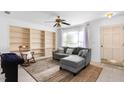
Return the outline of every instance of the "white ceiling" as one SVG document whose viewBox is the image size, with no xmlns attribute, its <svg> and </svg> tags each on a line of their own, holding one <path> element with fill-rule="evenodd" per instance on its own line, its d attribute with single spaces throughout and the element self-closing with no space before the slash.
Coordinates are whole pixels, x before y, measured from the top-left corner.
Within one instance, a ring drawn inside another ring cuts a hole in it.
<svg viewBox="0 0 124 93">
<path fill-rule="evenodd" d="M 39 23 L 42 24 L 40 23 L 46 24 L 46 23 L 47 21 L 51 21 L 55 19 L 58 15 L 62 17 L 60 18 L 67 20 L 67 23 L 68 21 L 71 25 L 75 25 L 83 23 L 89 21 L 97 19 L 103 18 L 105 17 L 105 13 L 107 13 L 107 11 L 11 11 L 11 14 L 10 15 L 6 15 L 3 11 L 1 12 L 0 13 L 1 16 L 5 16 L 7 17 L 16 19 L 26 21 L 35 23 Z M 124 12 L 113 12 L 116 13 L 118 15 L 123 14 Z M 48 23 L 47 23 L 48 26 L 50 24 Z"/>
<path fill-rule="evenodd" d="M 43 22 L 47 20 L 49 20 L 49 18 L 51 18 L 52 16 L 52 19 L 55 15 L 50 12 L 48 12 L 42 11 L 44 12 L 36 11 L 10 11 L 12 12 L 8 15 L 6 14 L 2 11 L 1 13 L 0 11 L 0 15 L 3 16 L 16 19 L 30 22 L 39 23 Z"/>
<path fill-rule="evenodd" d="M 104 18 L 105 18 L 105 14 L 111 11 L 67 11 L 69 12 L 65 11 L 57 11 L 52 13 L 55 13 L 53 14 L 59 15 L 64 19 L 68 20 L 72 25 L 80 24 L 85 22 L 97 19 Z M 115 16 L 119 15 L 124 14 L 124 12 L 120 12 L 114 11 L 113 14 L 114 12 Z"/>
</svg>

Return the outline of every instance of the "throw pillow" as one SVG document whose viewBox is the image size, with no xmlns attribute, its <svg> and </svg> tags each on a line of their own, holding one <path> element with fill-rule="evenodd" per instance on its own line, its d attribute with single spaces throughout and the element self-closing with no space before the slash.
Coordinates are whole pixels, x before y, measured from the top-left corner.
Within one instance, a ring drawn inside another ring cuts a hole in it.
<svg viewBox="0 0 124 93">
<path fill-rule="evenodd" d="M 76 54 L 74 55 L 79 54 L 77 52 L 77 48 L 72 48 L 74 49 L 72 54 Z"/>
<path fill-rule="evenodd" d="M 78 56 L 81 56 L 83 52 L 83 50 L 80 50 L 78 54 Z"/>
<path fill-rule="evenodd" d="M 83 50 L 82 55 L 80 56 L 85 57 L 86 57 L 86 55 L 88 51 L 89 50 Z"/>
<path fill-rule="evenodd" d="M 70 54 L 71 55 L 73 51 L 73 49 L 69 48 L 68 48 L 66 52 L 66 54 Z"/>
<path fill-rule="evenodd" d="M 66 52 L 68 48 L 69 47 L 63 47 L 64 49 L 64 53 L 66 53 Z"/>
</svg>

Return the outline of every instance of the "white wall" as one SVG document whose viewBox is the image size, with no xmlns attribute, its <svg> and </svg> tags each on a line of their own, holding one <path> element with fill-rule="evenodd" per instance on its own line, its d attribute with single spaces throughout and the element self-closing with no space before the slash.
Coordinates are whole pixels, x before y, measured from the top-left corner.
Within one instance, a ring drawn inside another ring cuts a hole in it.
<svg viewBox="0 0 124 93">
<path fill-rule="evenodd" d="M 62 31 L 57 30 L 57 47 L 62 47 Z"/>
<path fill-rule="evenodd" d="M 124 15 L 119 15 L 121 16 L 115 16 L 110 19 L 106 18 L 101 18 L 103 19 L 95 20 L 87 23 L 89 23 L 90 24 L 88 28 L 89 42 L 89 46 L 92 50 L 92 59 L 91 60 L 95 62 L 100 62 L 101 61 L 100 58 L 101 60 L 100 51 L 100 30 L 102 26 L 116 25 L 117 23 L 117 25 L 120 24 L 124 24 Z M 61 44 L 62 38 L 62 34 L 60 31 L 58 34 L 58 46 L 60 47 L 63 45 Z"/>
<path fill-rule="evenodd" d="M 8 52 L 9 50 L 9 27 L 10 25 L 15 26 L 25 27 L 30 28 L 38 29 L 50 31 L 53 31 L 50 27 L 44 26 L 40 24 L 31 23 L 22 21 L 20 20 L 10 19 L 6 17 L 0 16 L 0 52 Z"/>
<path fill-rule="evenodd" d="M 97 20 L 90 22 L 89 30 L 90 34 L 90 41 L 89 39 L 92 50 L 92 61 L 99 62 L 100 62 L 101 57 L 100 56 L 100 28 L 103 26 L 114 25 L 118 24 L 116 25 L 120 24 L 124 24 L 124 15 L 120 15 L 122 16 L 116 16 L 111 19 L 104 18 L 104 19 Z"/>
<path fill-rule="evenodd" d="M 96 20 L 88 23 L 90 23 L 89 29 L 88 27 L 90 36 L 89 40 L 90 42 L 90 46 L 92 49 L 92 61 L 99 62 L 100 62 L 100 29 L 102 26 L 109 25 L 120 24 L 124 24 L 124 15 L 120 15 L 122 16 L 116 16 L 111 19 L 103 18 L 105 19 Z M 10 18 L 2 17 L 0 15 L 0 52 L 10 51 L 9 50 L 9 26 L 12 25 L 16 26 L 27 27 L 36 29 L 47 30 L 52 31 L 50 30 L 54 31 L 54 28 L 53 30 L 49 27 L 44 25 L 31 23 L 22 21 L 20 20 L 8 19 Z M 59 32 L 58 35 L 58 45 L 60 48 L 61 44 L 61 32 Z"/>
</svg>

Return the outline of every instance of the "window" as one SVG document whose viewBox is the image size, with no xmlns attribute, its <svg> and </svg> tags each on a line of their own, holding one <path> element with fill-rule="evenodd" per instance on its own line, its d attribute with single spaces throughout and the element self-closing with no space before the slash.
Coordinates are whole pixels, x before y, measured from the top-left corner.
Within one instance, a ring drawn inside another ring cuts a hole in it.
<svg viewBox="0 0 124 93">
<path fill-rule="evenodd" d="M 63 46 L 69 46 L 74 47 L 78 46 L 78 33 L 75 31 L 71 32 L 63 33 Z"/>
<path fill-rule="evenodd" d="M 86 35 L 84 30 L 80 31 L 69 31 L 63 32 L 62 37 L 63 42 L 62 43 L 63 46 L 78 47 L 86 47 Z"/>
</svg>

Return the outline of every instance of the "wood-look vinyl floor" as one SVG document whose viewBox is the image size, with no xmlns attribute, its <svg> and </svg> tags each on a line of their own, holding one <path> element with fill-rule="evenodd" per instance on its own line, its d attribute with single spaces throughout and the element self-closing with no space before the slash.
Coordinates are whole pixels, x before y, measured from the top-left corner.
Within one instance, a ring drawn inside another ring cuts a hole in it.
<svg viewBox="0 0 124 93">
<path fill-rule="evenodd" d="M 48 59 L 44 59 L 46 60 L 42 60 L 38 61 L 30 66 L 28 67 L 24 67 L 24 68 L 36 81 L 41 82 L 95 82 L 99 76 L 102 70 L 102 68 L 97 66 L 93 65 L 90 64 L 89 66 L 84 69 L 81 70 L 80 73 L 75 76 L 73 76 L 73 74 L 68 71 L 64 70 L 60 70 L 59 67 L 59 62 L 58 62 L 54 60 Z"/>
</svg>

